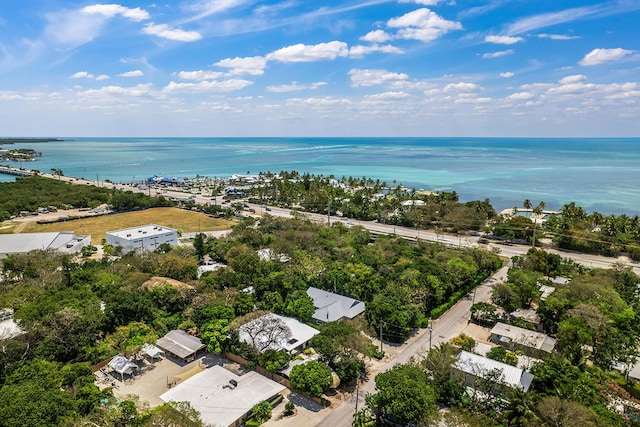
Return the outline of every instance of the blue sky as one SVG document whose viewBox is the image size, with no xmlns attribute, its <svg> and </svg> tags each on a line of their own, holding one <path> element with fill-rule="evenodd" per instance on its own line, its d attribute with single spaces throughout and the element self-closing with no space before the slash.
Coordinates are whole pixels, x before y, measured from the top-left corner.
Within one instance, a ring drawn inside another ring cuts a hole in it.
<svg viewBox="0 0 640 427">
<path fill-rule="evenodd" d="M 0 6 L 0 133 L 6 136 L 572 136 L 640 136 L 640 1 L 636 0 L 456 0 L 386 0 L 304 1 L 200 0 L 104 3 L 64 0 L 1 1 Z"/>
</svg>

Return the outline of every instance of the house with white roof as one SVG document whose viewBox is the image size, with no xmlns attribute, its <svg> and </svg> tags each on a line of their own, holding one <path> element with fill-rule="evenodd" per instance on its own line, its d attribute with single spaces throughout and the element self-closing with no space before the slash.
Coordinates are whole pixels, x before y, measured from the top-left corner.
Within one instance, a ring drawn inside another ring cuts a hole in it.
<svg viewBox="0 0 640 427">
<path fill-rule="evenodd" d="M 281 316 L 272 313 L 268 313 L 243 325 L 239 328 L 239 340 L 251 345 L 255 345 L 262 351 L 268 349 L 272 349 L 292 353 L 296 353 L 300 352 L 306 348 L 308 341 L 320 332 L 320 331 L 305 324 L 293 318 Z M 290 330 L 290 334 L 274 334 L 273 328 L 266 330 L 260 330 L 255 327 L 261 322 L 266 325 L 264 321 L 267 316 Z"/>
<path fill-rule="evenodd" d="M 463 379 L 467 387 L 475 388 L 478 384 L 475 382 L 479 379 L 503 386 L 528 392 L 532 383 L 534 376 L 530 373 L 516 367 L 472 353 L 463 350 L 458 355 L 457 360 L 452 367 L 455 375 Z"/>
<path fill-rule="evenodd" d="M 168 244 L 175 247 L 179 244 L 177 231 L 173 229 L 153 224 L 146 225 L 106 232 L 106 244 L 115 247 L 119 246 L 127 250 L 144 251 L 153 251 L 163 244 Z"/>
<path fill-rule="evenodd" d="M 159 398 L 166 402 L 175 401 L 186 401 L 190 403 L 191 407 L 198 411 L 204 424 L 210 426 L 219 427 L 240 426 L 249 416 L 254 405 L 264 401 L 271 401 L 287 388 L 253 371 L 239 376 L 218 365 L 214 365 L 191 377 L 165 392 Z"/>
<path fill-rule="evenodd" d="M 313 304 L 316 309 L 312 317 L 315 320 L 320 323 L 325 323 L 335 321 L 342 319 L 352 319 L 365 311 L 365 306 L 364 302 L 313 287 L 309 287 L 307 291 L 308 296 L 313 300 Z"/>
<path fill-rule="evenodd" d="M 0 234 L 0 259 L 5 258 L 12 254 L 24 254 L 34 250 L 52 250 L 64 253 L 79 253 L 83 247 L 91 244 L 91 236 L 79 236 L 72 232 L 44 232 L 41 233 Z"/>
</svg>

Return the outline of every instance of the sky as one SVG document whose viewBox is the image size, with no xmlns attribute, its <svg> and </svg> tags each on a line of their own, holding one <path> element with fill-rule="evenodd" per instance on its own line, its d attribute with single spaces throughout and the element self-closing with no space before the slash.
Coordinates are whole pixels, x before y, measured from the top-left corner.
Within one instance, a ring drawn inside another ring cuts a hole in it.
<svg viewBox="0 0 640 427">
<path fill-rule="evenodd" d="M 272 1 L 234 0 L 124 1 L 113 3 L 71 0 L 0 1 L 0 136 L 351 136 L 640 137 L 640 0 L 378 0 Z"/>
</svg>

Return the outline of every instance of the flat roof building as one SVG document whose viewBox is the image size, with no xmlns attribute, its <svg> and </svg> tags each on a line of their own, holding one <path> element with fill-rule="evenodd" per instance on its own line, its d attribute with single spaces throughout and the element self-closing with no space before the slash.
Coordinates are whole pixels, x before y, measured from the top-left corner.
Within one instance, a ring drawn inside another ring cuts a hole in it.
<svg viewBox="0 0 640 427">
<path fill-rule="evenodd" d="M 128 250 L 153 251 L 157 249 L 160 245 L 167 244 L 174 246 L 178 245 L 178 235 L 176 230 L 154 224 L 139 226 L 120 230 L 112 231 L 106 233 L 106 243 L 111 246 L 115 247 L 119 246 Z"/>
<path fill-rule="evenodd" d="M 23 254 L 35 250 L 52 250 L 64 253 L 79 253 L 83 247 L 91 244 L 91 236 L 78 236 L 73 232 L 44 232 L 42 233 L 0 234 L 0 259 L 5 258 L 12 254 Z"/>
<path fill-rule="evenodd" d="M 219 427 L 239 426 L 248 416 L 255 405 L 263 401 L 269 401 L 287 388 L 253 371 L 239 376 L 218 365 L 214 365 L 193 376 L 164 393 L 159 398 L 166 402 L 173 401 L 187 401 L 194 409 L 198 411 L 204 424 Z"/>
</svg>

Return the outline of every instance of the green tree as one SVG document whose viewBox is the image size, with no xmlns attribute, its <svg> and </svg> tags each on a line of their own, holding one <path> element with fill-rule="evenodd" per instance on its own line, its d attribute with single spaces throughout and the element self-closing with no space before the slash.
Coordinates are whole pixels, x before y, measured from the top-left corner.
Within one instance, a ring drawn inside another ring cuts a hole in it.
<svg viewBox="0 0 640 427">
<path fill-rule="evenodd" d="M 253 420 L 254 419 L 260 424 L 264 423 L 271 418 L 272 412 L 272 406 L 268 401 L 264 401 L 254 405 L 251 411 Z"/>
<path fill-rule="evenodd" d="M 292 368 L 290 377 L 292 388 L 299 390 L 313 397 L 319 397 L 330 388 L 333 382 L 331 370 L 326 364 L 316 361 L 310 361 L 305 363 L 297 365 Z"/>
<path fill-rule="evenodd" d="M 427 375 L 419 366 L 410 364 L 399 364 L 388 370 L 377 375 L 375 379 L 376 387 L 376 393 L 367 396 L 366 402 L 373 412 L 378 422 L 383 423 L 387 420 L 404 425 L 411 423 L 421 424 L 426 422 L 428 418 L 437 412 L 436 399 L 436 394 L 434 390 L 429 384 L 429 379 Z"/>
</svg>

